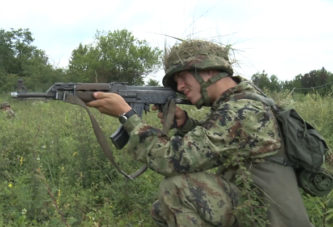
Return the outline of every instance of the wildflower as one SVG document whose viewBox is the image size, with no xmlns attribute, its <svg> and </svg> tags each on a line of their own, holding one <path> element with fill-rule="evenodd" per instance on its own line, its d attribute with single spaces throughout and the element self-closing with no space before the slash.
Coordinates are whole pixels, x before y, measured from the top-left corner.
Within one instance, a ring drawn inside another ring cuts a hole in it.
<svg viewBox="0 0 333 227">
<path fill-rule="evenodd" d="M 21 212 L 22 215 L 25 215 L 27 213 L 27 209 L 25 208 L 23 208 Z"/>
<path fill-rule="evenodd" d="M 61 190 L 59 187 L 57 194 L 57 199 L 56 202 L 58 206 L 60 202 L 61 193 Z"/>
<path fill-rule="evenodd" d="M 12 188 L 13 186 L 12 182 L 11 184 L 10 182 L 8 185 L 9 188 Z"/>
</svg>

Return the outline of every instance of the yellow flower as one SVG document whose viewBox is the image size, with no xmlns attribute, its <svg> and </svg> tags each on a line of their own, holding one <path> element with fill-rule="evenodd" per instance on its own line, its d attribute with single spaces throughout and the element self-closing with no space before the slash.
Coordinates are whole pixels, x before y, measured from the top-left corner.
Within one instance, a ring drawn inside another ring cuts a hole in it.
<svg viewBox="0 0 333 227">
<path fill-rule="evenodd" d="M 11 184 L 10 182 L 8 185 L 9 188 L 12 188 L 13 186 L 12 182 Z"/>
<path fill-rule="evenodd" d="M 58 206 L 60 202 L 61 193 L 61 190 L 59 187 L 57 194 L 57 199 L 56 202 Z"/>
<path fill-rule="evenodd" d="M 24 158 L 22 155 L 20 158 L 20 166 L 22 166 Z"/>
</svg>

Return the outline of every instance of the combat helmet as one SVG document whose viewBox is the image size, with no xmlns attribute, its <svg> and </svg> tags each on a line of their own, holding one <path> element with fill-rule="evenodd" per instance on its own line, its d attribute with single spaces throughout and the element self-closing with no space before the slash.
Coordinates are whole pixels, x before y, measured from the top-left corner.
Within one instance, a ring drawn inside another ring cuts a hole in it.
<svg viewBox="0 0 333 227">
<path fill-rule="evenodd" d="M 221 78 L 228 76 L 232 76 L 233 70 L 229 58 L 229 52 L 230 46 L 224 46 L 211 42 L 200 40 L 185 40 L 180 43 L 173 46 L 170 50 L 165 52 L 164 61 L 165 76 L 163 78 L 162 82 L 165 87 L 169 87 L 176 91 L 177 91 L 177 85 L 174 79 L 174 75 L 179 72 L 187 70 L 193 72 L 193 75 L 200 85 L 202 97 L 196 105 L 199 109 L 203 105 L 209 105 L 210 101 L 207 94 L 207 87 Z M 203 70 L 216 70 L 222 72 L 209 80 L 204 82 L 198 72 Z"/>
</svg>

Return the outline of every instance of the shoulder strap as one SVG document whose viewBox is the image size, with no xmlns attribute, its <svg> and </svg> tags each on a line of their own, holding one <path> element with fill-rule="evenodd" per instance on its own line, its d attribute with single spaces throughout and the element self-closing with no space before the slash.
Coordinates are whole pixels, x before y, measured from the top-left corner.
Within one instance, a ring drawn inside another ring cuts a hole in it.
<svg viewBox="0 0 333 227">
<path fill-rule="evenodd" d="M 245 99 L 249 99 L 262 102 L 263 103 L 268 106 L 269 106 L 275 111 L 277 111 L 279 109 L 273 99 L 270 98 L 264 95 L 262 95 L 255 93 L 245 92 L 247 93 L 240 94 L 233 97 L 234 100 Z"/>
<path fill-rule="evenodd" d="M 262 102 L 266 105 L 271 107 L 275 116 L 275 118 L 280 108 L 276 105 L 276 104 L 274 100 L 268 97 L 259 89 L 255 87 L 257 91 L 259 91 L 262 95 L 252 92 L 254 93 L 247 92 L 239 95 L 235 95 L 233 98 L 234 100 L 245 99 L 249 99 Z M 265 159 L 278 164 L 285 166 L 292 166 L 292 164 L 285 156 L 282 152 L 279 152 L 278 154 L 270 156 L 266 158 Z M 283 149 L 281 150 L 285 150 L 284 140 L 282 143 Z M 279 127 L 280 135 L 283 136 L 280 126 Z"/>
</svg>

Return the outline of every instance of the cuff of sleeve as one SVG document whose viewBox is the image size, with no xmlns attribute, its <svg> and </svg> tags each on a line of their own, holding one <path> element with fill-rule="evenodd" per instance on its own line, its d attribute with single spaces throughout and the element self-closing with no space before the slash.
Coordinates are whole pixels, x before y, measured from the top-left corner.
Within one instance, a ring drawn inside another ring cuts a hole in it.
<svg viewBox="0 0 333 227">
<path fill-rule="evenodd" d="M 125 125 L 123 125 L 125 129 L 128 133 L 129 135 L 133 129 L 134 131 L 134 128 L 142 122 L 141 118 L 136 114 L 132 116 L 123 124 Z"/>
</svg>

